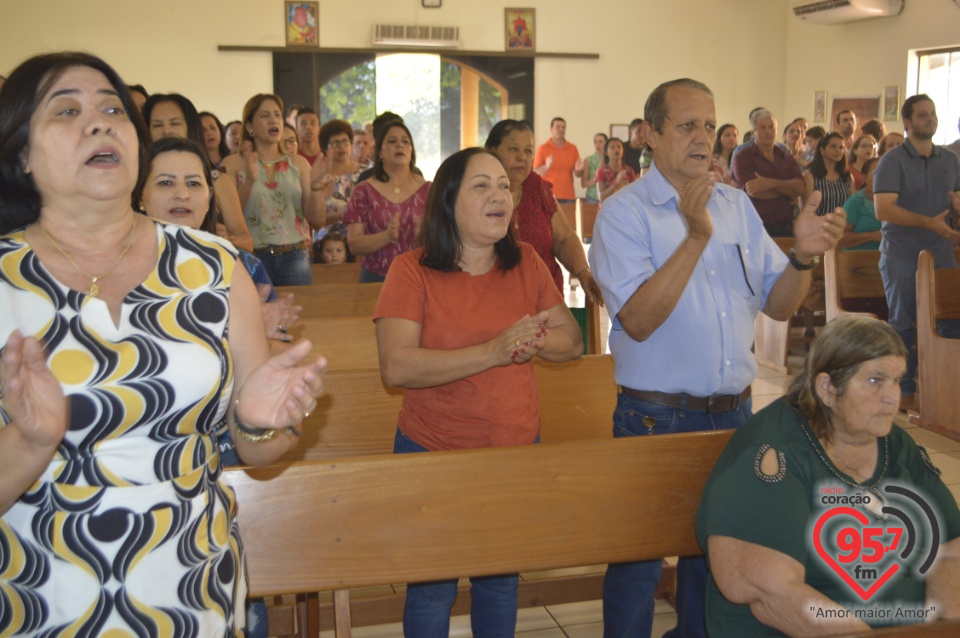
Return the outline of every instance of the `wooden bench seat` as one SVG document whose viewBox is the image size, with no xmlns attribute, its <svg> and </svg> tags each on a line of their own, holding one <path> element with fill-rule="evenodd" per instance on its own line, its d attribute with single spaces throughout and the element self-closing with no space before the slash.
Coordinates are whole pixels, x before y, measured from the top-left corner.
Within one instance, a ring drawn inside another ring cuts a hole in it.
<svg viewBox="0 0 960 638">
<path fill-rule="evenodd" d="M 386 455 L 226 471 L 226 479 L 237 491 L 240 524 L 246 547 L 251 596 L 335 590 L 338 636 L 349 636 L 349 589 L 371 586 L 567 567 L 701 553 L 694 537 L 694 522 L 703 484 L 731 432 L 709 433 L 409 455 Z"/>
<path fill-rule="evenodd" d="M 302 442 L 285 457 L 283 461 L 315 460 L 392 452 L 398 417 L 402 402 L 403 389 L 384 389 L 378 368 L 329 372 L 325 379 L 325 389 L 316 409 L 304 423 Z M 551 363 L 538 359 L 533 360 L 541 404 L 541 441 L 546 443 L 612 438 L 612 416 L 616 403 L 616 387 L 613 377 L 614 364 L 611 355 L 587 355 L 578 360 L 561 363 Z"/>
<path fill-rule="evenodd" d="M 960 340 L 941 337 L 937 332 L 936 321 L 947 319 L 960 320 L 960 269 L 935 269 L 933 255 L 926 250 L 920 253 L 917 277 L 917 342 L 919 389 L 919 411 L 910 413 L 910 422 L 956 440 L 960 440 L 960 393 L 957 388 L 960 377 Z"/>
<path fill-rule="evenodd" d="M 846 251 L 835 249 L 825 252 L 824 261 L 826 316 L 828 322 L 843 314 L 862 314 L 886 320 L 888 314 L 884 288 L 878 265 L 880 257 L 880 250 L 854 250 Z M 875 311 L 870 313 L 870 306 L 874 306 Z"/>
</svg>

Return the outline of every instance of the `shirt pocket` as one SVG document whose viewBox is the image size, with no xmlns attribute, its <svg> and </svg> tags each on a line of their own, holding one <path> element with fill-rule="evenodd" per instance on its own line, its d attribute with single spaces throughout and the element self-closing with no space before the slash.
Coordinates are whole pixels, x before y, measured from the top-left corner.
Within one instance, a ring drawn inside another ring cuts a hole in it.
<svg viewBox="0 0 960 638">
<path fill-rule="evenodd" d="M 759 250 L 749 244 L 733 243 L 724 243 L 727 266 L 726 275 L 730 289 L 747 298 L 757 297 L 762 291 L 762 269 Z"/>
</svg>

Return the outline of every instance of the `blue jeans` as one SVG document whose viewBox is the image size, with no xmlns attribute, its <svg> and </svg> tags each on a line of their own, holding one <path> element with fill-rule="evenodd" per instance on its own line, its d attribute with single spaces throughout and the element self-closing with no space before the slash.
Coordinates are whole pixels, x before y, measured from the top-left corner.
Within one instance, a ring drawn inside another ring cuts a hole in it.
<svg viewBox="0 0 960 638">
<path fill-rule="evenodd" d="M 653 621 L 654 595 L 660 578 L 662 560 L 609 564 L 604 580 L 603 598 L 604 638 L 648 638 L 651 634 Z M 717 413 L 676 409 L 645 401 L 620 393 L 614 415 L 614 437 L 623 437 L 696 432 L 736 428 L 752 416 L 752 400 L 748 399 L 738 409 Z M 677 567 L 677 589 L 676 596 L 678 625 L 664 636 L 706 637 L 704 611 L 707 574 L 705 558 L 680 558 Z"/>
<path fill-rule="evenodd" d="M 256 250 L 255 255 L 263 264 L 268 275 L 274 286 L 312 285 L 313 281 L 311 266 L 311 259 L 309 250 L 296 250 L 275 256 L 268 251 Z"/>
<path fill-rule="evenodd" d="M 513 638 L 517 619 L 517 598 L 518 574 L 471 578 L 471 625 L 474 638 Z M 403 623 L 404 636 L 410 638 L 448 638 L 451 609 L 457 597 L 458 585 L 456 580 L 407 584 Z M 397 428 L 394 449 L 395 454 L 428 452 L 428 450 L 408 438 Z"/>
<path fill-rule="evenodd" d="M 378 275 L 372 272 L 365 269 L 366 268 L 361 268 L 359 283 L 380 283 L 385 281 L 385 276 Z"/>
<path fill-rule="evenodd" d="M 889 309 L 889 323 L 900 336 L 908 351 L 906 371 L 900 382 L 901 392 L 905 397 L 915 395 L 918 360 L 916 348 L 916 276 L 919 264 L 916 260 L 902 259 L 882 253 L 880 258 L 879 265 Z M 960 322 L 954 320 L 937 322 L 937 332 L 945 338 L 960 339 Z M 939 267 L 946 267 L 950 264 L 935 264 Z"/>
</svg>

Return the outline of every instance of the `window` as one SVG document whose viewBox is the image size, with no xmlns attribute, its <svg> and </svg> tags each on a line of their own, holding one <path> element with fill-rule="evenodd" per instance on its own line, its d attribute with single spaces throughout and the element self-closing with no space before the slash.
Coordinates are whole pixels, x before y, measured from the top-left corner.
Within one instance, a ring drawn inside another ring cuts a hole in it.
<svg viewBox="0 0 960 638">
<path fill-rule="evenodd" d="M 960 49 L 925 52 L 918 54 L 918 78 L 917 93 L 925 93 L 933 100 L 936 106 L 939 122 L 938 129 L 933 142 L 940 145 L 949 144 L 958 138 L 958 120 L 960 120 Z"/>
</svg>

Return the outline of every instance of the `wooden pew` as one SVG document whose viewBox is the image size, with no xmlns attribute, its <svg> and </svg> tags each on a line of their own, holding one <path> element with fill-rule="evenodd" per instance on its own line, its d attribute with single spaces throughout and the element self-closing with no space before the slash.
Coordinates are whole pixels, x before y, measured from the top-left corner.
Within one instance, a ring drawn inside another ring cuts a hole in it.
<svg viewBox="0 0 960 638">
<path fill-rule="evenodd" d="M 319 264 L 315 263 L 311 265 L 314 284 L 349 283 L 358 283 L 360 275 L 361 265 L 359 259 L 355 262 L 338 265 Z"/>
<path fill-rule="evenodd" d="M 359 369 L 379 368 L 379 360 L 375 326 L 370 314 L 362 316 L 330 316 L 315 318 L 303 318 L 289 330 L 295 340 L 303 338 L 310 339 L 314 346 L 312 356 L 322 355 L 327 358 L 330 370 Z M 588 353 L 601 353 L 604 345 L 600 327 L 599 306 L 587 303 Z M 378 284 L 363 284 L 363 286 L 375 286 Z"/>
<path fill-rule="evenodd" d="M 843 314 L 861 314 L 886 319 L 886 304 L 884 288 L 878 265 L 881 253 L 877 250 L 858 250 L 846 251 L 834 249 L 824 253 L 824 263 L 826 314 L 826 321 L 829 322 Z M 852 300 L 869 300 L 876 303 L 881 313 L 860 312 L 844 308 L 844 303 Z"/>
<path fill-rule="evenodd" d="M 314 284 L 310 286 L 289 286 L 276 288 L 278 294 L 294 293 L 294 303 L 302 306 L 301 319 L 310 319 L 328 317 L 347 317 L 360 316 L 371 317 L 373 313 L 382 287 L 382 283 L 361 284 L 356 282 L 346 283 Z"/>
<path fill-rule="evenodd" d="M 559 203 L 560 212 L 561 212 L 571 228 L 575 232 L 578 227 L 577 218 L 577 202 L 575 201 L 571 203 Z"/>
<path fill-rule="evenodd" d="M 369 315 L 346 317 L 325 317 L 313 319 L 302 319 L 289 330 L 294 339 L 309 338 L 313 344 L 312 356 L 322 355 L 326 357 L 331 371 L 358 369 L 372 369 L 379 368 L 379 361 L 374 323 Z"/>
<path fill-rule="evenodd" d="M 227 471 L 224 478 L 237 492 L 240 525 L 246 550 L 251 596 L 334 590 L 338 636 L 350 636 L 350 589 L 382 585 L 504 573 L 533 571 L 701 553 L 694 536 L 694 520 L 705 480 L 731 434 L 727 431 L 695 434 L 396 456 L 376 456 Z M 524 607 L 531 602 L 522 581 L 519 599 Z"/>
<path fill-rule="evenodd" d="M 946 319 L 960 319 L 960 269 L 935 269 L 933 255 L 926 250 L 920 253 L 917 277 L 917 339 L 919 386 L 919 412 L 910 412 L 910 422 L 956 440 L 960 440 L 960 395 L 957 385 L 960 374 L 960 340 L 943 338 L 937 332 L 936 321 Z"/>
<path fill-rule="evenodd" d="M 599 210 L 600 204 L 594 203 L 589 203 L 582 199 L 579 201 L 580 207 L 580 219 L 579 234 L 584 243 L 590 243 L 592 239 L 593 229 Z"/>
<path fill-rule="evenodd" d="M 317 408 L 304 423 L 302 440 L 296 448 L 283 458 L 284 462 L 328 459 L 362 455 L 391 453 L 404 390 L 383 388 L 378 368 L 329 372 L 325 378 L 324 394 L 320 397 Z M 616 402 L 617 389 L 613 379 L 613 361 L 611 355 L 596 355 L 558 364 L 535 359 L 534 366 L 541 403 L 541 441 L 551 443 L 590 439 L 612 438 L 612 417 Z"/>
<path fill-rule="evenodd" d="M 760 312 L 755 319 L 755 336 L 754 349 L 755 357 L 760 364 L 787 375 L 790 371 L 787 364 L 789 353 L 792 318 L 786 321 L 777 321 Z M 793 245 L 794 238 L 772 238 L 786 254 Z M 822 261 L 811 272 L 813 279 L 824 279 L 824 266 Z"/>
</svg>

